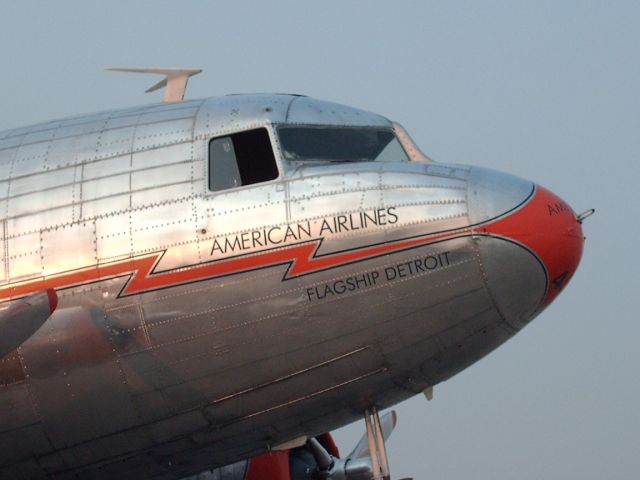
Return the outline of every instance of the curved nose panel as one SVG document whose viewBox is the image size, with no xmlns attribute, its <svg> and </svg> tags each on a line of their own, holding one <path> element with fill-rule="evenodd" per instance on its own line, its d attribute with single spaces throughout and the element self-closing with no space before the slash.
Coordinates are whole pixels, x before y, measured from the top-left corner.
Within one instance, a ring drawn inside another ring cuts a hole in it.
<svg viewBox="0 0 640 480">
<path fill-rule="evenodd" d="M 510 176 L 480 169 L 473 169 L 469 184 L 469 208 L 474 234 L 494 238 L 493 242 L 483 241 L 478 242 L 483 269 L 488 287 L 497 306 L 511 325 L 519 329 L 551 302 L 567 284 L 577 268 L 582 254 L 584 240 L 581 227 L 572 208 L 555 194 L 544 188 Z M 524 193 L 528 184 L 529 194 Z"/>
<path fill-rule="evenodd" d="M 469 173 L 468 188 L 469 219 L 472 226 L 495 218 L 511 211 L 524 203 L 532 194 L 534 190 L 534 183 L 502 172 L 477 167 L 473 167 Z"/>
<path fill-rule="evenodd" d="M 515 329 L 519 330 L 529 322 L 535 315 L 545 296 L 547 288 L 547 275 L 544 267 L 538 258 L 529 249 L 509 240 L 490 236 L 479 236 L 476 243 L 482 262 L 482 271 L 486 285 L 498 310 L 506 322 Z"/>
<path fill-rule="evenodd" d="M 489 224 L 486 228 L 490 233 L 509 238 L 528 248 L 539 257 L 545 267 L 548 278 L 547 291 L 541 308 L 549 304 L 561 291 L 576 271 L 582 255 L 584 240 L 582 229 L 575 213 L 568 204 L 555 194 L 540 186 L 536 186 L 535 193 L 527 203 L 509 215 Z"/>
</svg>

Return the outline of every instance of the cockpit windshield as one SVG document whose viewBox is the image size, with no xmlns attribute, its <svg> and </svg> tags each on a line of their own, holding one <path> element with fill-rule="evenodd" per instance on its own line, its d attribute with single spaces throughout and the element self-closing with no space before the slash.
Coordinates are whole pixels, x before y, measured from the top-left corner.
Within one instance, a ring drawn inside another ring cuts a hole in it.
<svg viewBox="0 0 640 480">
<path fill-rule="evenodd" d="M 389 162 L 407 162 L 408 158 L 393 131 L 389 129 L 357 127 L 312 126 L 280 126 L 277 131 L 285 159 L 292 161 L 341 162 L 362 162 L 366 161 Z"/>
</svg>

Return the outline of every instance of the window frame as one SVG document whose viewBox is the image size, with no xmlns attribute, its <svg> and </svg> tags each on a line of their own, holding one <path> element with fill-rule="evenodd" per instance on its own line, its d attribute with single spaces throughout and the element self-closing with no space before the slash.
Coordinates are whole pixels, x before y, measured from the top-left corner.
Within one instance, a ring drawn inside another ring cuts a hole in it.
<svg viewBox="0 0 640 480">
<path fill-rule="evenodd" d="M 204 193 L 206 197 L 224 194 L 230 192 L 235 192 L 243 190 L 281 182 L 283 174 L 282 164 L 282 160 L 276 136 L 272 124 L 258 125 L 221 132 L 215 135 L 207 136 L 204 144 L 205 150 L 204 154 L 205 162 L 204 176 L 203 180 L 204 188 Z M 267 131 L 269 142 L 274 159 L 277 175 L 275 178 L 261 182 L 254 183 L 218 190 L 210 190 L 210 183 L 211 166 L 210 155 L 210 144 L 215 140 L 228 137 L 246 132 L 254 131 L 262 129 Z"/>
</svg>

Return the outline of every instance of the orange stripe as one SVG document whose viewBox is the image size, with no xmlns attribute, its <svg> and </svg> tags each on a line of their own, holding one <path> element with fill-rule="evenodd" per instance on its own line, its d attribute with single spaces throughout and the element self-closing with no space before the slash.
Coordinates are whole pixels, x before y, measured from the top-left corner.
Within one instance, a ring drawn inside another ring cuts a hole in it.
<svg viewBox="0 0 640 480">
<path fill-rule="evenodd" d="M 271 266 L 291 263 L 286 278 L 295 277 L 412 248 L 447 238 L 469 233 L 470 228 L 441 234 L 430 234 L 410 239 L 400 240 L 387 244 L 368 246 L 353 250 L 318 256 L 316 252 L 321 243 L 321 239 L 310 242 L 245 255 L 156 273 L 152 271 L 161 258 L 164 252 L 158 252 L 107 264 L 102 264 L 0 287 L 0 302 L 23 297 L 40 290 L 48 288 L 59 289 L 82 285 L 128 275 L 130 278 L 121 294 L 130 295 L 141 292 L 180 285 L 200 280 L 215 278 Z"/>
<path fill-rule="evenodd" d="M 290 264 L 284 279 L 292 278 L 421 246 L 474 233 L 499 235 L 527 245 L 542 256 L 546 267 L 555 263 L 548 254 L 549 248 L 541 248 L 540 242 L 531 242 L 526 232 L 530 232 L 535 236 L 545 235 L 548 226 L 544 224 L 544 217 L 540 211 L 540 204 L 545 202 L 551 193 L 539 187 L 534 195 L 512 212 L 484 224 L 440 233 L 427 234 L 413 238 L 397 240 L 389 243 L 365 246 L 355 249 L 316 256 L 323 239 L 315 240 L 269 250 L 158 272 L 153 271 L 160 262 L 164 252 L 157 252 L 111 263 L 95 265 L 76 270 L 7 285 L 0 288 L 0 302 L 19 298 L 47 288 L 60 289 L 73 287 L 124 276 L 130 277 L 120 295 L 129 295 L 157 289 L 177 286 L 200 280 L 211 279 L 277 265 Z"/>
</svg>

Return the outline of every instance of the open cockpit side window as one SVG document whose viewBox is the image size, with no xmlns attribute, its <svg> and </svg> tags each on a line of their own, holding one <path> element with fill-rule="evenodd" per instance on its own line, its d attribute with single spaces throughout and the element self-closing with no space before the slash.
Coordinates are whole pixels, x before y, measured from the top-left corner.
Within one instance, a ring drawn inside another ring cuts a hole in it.
<svg viewBox="0 0 640 480">
<path fill-rule="evenodd" d="M 209 144 L 209 155 L 208 186 L 210 191 L 217 191 L 269 181 L 278 178 L 278 171 L 267 128 L 259 128 L 212 139 Z"/>
</svg>

